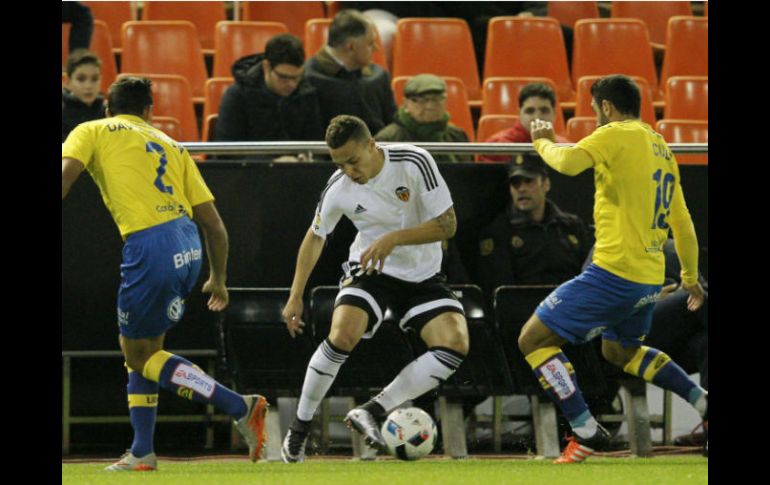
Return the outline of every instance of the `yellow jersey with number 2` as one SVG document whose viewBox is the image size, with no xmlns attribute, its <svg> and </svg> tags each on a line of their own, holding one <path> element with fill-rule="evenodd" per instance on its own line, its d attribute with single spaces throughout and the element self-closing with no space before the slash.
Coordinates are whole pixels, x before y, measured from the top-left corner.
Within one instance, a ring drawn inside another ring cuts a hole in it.
<svg viewBox="0 0 770 485">
<path fill-rule="evenodd" d="M 192 207 L 214 199 L 187 150 L 165 134 L 135 115 L 119 115 L 114 117 L 87 122 L 79 125 L 72 131 L 62 146 L 62 158 L 74 158 L 83 163 L 99 188 L 104 202 L 118 227 L 123 238 L 132 233 L 184 216 L 193 217 Z"/>
</svg>

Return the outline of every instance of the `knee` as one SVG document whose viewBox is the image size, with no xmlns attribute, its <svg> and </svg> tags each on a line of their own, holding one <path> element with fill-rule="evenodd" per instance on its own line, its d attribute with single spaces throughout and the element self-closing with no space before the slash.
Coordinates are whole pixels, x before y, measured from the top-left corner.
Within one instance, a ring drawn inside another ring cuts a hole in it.
<svg viewBox="0 0 770 485">
<path fill-rule="evenodd" d="M 448 332 L 446 346 L 447 347 L 467 357 L 469 350 L 469 339 L 467 330 L 463 332 L 456 330 L 452 330 L 454 331 Z"/>
<path fill-rule="evenodd" d="M 150 357 L 142 354 L 130 354 L 124 356 L 126 364 L 129 369 L 137 372 L 142 375 L 145 364 Z"/>
<path fill-rule="evenodd" d="M 346 352 L 351 352 L 355 347 L 360 339 L 360 336 L 356 335 L 351 332 L 347 332 L 344 330 L 337 330 L 333 329 L 329 335 L 329 341 L 337 348 Z"/>
<path fill-rule="evenodd" d="M 613 365 L 622 369 L 626 367 L 629 362 L 630 362 L 638 351 L 638 347 L 627 349 L 625 349 L 619 346 L 614 346 L 602 345 L 602 354 L 605 359 Z"/>
</svg>

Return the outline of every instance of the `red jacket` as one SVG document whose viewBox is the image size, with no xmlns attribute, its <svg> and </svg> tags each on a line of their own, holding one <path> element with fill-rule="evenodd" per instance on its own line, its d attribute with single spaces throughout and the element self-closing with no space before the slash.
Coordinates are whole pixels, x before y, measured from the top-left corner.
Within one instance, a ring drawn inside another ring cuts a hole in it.
<svg viewBox="0 0 770 485">
<path fill-rule="evenodd" d="M 518 119 L 513 127 L 500 131 L 491 136 L 486 142 L 493 143 L 532 143 L 530 134 L 524 128 Z M 479 163 L 509 163 L 513 160 L 511 155 L 496 155 L 486 154 L 479 157 Z M 556 134 L 556 143 L 572 143 L 568 139 L 560 135 Z"/>
</svg>

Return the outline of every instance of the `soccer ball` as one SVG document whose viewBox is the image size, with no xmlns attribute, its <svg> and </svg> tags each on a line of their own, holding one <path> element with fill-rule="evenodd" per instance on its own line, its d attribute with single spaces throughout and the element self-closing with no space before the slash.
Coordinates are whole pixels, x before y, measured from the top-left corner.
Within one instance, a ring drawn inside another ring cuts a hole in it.
<svg viewBox="0 0 770 485">
<path fill-rule="evenodd" d="M 396 409 L 392 411 L 383 424 L 381 430 L 382 435 L 387 445 L 389 453 L 401 460 L 416 460 L 430 453 L 434 448 L 437 436 L 437 430 L 434 420 L 424 411 L 414 407 Z"/>
</svg>

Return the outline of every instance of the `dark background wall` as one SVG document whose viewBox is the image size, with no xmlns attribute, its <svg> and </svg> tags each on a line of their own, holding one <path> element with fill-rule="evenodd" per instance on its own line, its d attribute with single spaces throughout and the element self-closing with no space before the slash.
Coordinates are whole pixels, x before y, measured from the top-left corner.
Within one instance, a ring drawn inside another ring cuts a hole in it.
<svg viewBox="0 0 770 485">
<path fill-rule="evenodd" d="M 217 198 L 216 203 L 230 235 L 230 258 L 228 266 L 228 285 L 232 287 L 287 287 L 291 284 L 298 247 L 311 221 L 318 198 L 334 168 L 329 164 L 253 164 L 234 162 L 200 164 L 202 175 Z M 122 241 L 90 177 L 83 174 L 62 205 L 62 350 L 117 350 L 116 298 L 119 280 Z M 476 236 L 480 228 L 505 206 L 508 196 L 505 167 L 496 165 L 444 164 L 439 167 L 452 193 L 458 218 L 457 244 L 466 267 L 473 275 L 473 261 L 477 248 Z M 183 328 L 168 333 L 166 348 L 216 348 L 213 315 L 205 310 L 205 299 L 199 290 L 208 272 L 205 268 L 198 286 L 188 300 L 186 314 L 181 324 Z M 587 221 L 592 221 L 593 193 L 593 173 L 589 171 L 574 178 L 552 172 L 551 198 L 563 209 L 578 215 Z M 693 217 L 701 248 L 708 248 L 708 171 L 706 166 L 681 166 L 683 191 Z M 340 275 L 340 264 L 346 259 L 348 247 L 355 233 L 353 226 L 344 217 L 329 242 L 308 284 L 308 288 L 321 284 L 336 284 Z M 707 261 L 703 261 L 703 271 L 707 273 Z"/>
</svg>

